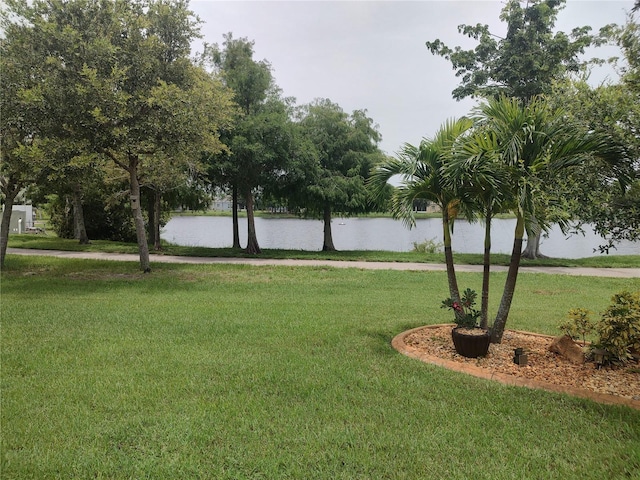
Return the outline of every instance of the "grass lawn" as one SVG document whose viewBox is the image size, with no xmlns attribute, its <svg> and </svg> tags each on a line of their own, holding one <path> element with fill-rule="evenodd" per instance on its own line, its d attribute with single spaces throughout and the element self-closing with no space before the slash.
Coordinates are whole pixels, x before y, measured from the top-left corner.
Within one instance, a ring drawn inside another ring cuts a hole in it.
<svg viewBox="0 0 640 480">
<path fill-rule="evenodd" d="M 150 275 L 139 274 L 134 263 L 9 256 L 1 278 L 1 384 L 2 400 L 1 479 L 89 478 L 318 479 L 640 479 L 640 413 L 627 407 L 602 405 L 569 396 L 502 385 L 431 366 L 398 354 L 389 346 L 393 336 L 411 327 L 450 321 L 447 311 L 438 307 L 447 294 L 444 272 L 367 271 L 354 269 L 184 265 L 157 264 Z M 601 312 L 615 291 L 640 289 L 640 280 L 521 274 L 508 327 L 555 335 L 568 309 L 578 306 Z M 480 274 L 459 274 L 460 287 L 480 288 Z M 505 276 L 494 274 L 493 311 Z"/>
</svg>

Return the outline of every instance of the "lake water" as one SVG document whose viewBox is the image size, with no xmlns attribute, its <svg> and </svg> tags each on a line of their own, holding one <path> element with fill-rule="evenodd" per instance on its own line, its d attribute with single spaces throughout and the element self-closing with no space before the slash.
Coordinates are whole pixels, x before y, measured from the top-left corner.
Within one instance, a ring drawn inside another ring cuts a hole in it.
<svg viewBox="0 0 640 480">
<path fill-rule="evenodd" d="M 442 229 L 440 219 L 421 219 L 416 221 L 416 226 L 410 230 L 400 221 L 388 218 L 340 218 L 332 220 L 333 243 L 338 250 L 379 250 L 403 252 L 412 250 L 414 242 L 423 242 L 427 239 L 442 243 Z M 258 241 L 261 248 L 320 251 L 323 243 L 323 225 L 322 221 L 290 218 L 271 218 L 257 217 L 255 221 Z M 178 216 L 171 219 L 162 230 L 161 238 L 176 245 L 221 248 L 232 247 L 232 217 L 204 216 Z M 541 240 L 541 252 L 548 256 L 566 258 L 578 258 L 599 255 L 593 251 L 601 243 L 601 238 L 591 231 L 583 235 L 564 236 L 558 227 L 554 227 L 547 238 Z M 468 253 L 483 253 L 484 227 L 480 224 L 470 224 L 465 221 L 456 221 L 453 238 L 453 252 Z M 515 219 L 495 219 L 492 225 L 492 252 L 511 254 Z M 640 255 L 640 242 L 626 242 L 611 250 L 611 254 Z M 246 246 L 247 230 L 247 218 L 241 218 L 239 226 L 241 245 Z"/>
</svg>

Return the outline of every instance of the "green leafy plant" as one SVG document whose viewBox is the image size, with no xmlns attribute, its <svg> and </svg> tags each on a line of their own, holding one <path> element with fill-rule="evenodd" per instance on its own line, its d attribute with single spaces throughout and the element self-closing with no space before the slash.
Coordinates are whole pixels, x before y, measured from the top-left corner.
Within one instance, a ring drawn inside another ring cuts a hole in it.
<svg viewBox="0 0 640 480">
<path fill-rule="evenodd" d="M 458 327 L 465 328 L 473 328 L 478 326 L 478 318 L 482 315 L 480 311 L 474 308 L 476 302 L 477 294 L 474 290 L 467 288 L 463 293 L 459 302 L 455 301 L 450 298 L 444 299 L 440 308 L 449 308 L 455 312 L 455 322 Z"/>
<path fill-rule="evenodd" d="M 568 315 L 569 319 L 565 322 L 559 325 L 559 329 L 574 340 L 582 337 L 583 346 L 586 345 L 586 336 L 593 332 L 595 328 L 595 324 L 591 321 L 590 317 L 591 311 L 584 308 L 576 308 L 569 310 Z"/>
<path fill-rule="evenodd" d="M 632 356 L 632 352 L 640 352 L 640 291 L 632 293 L 628 291 L 623 291 L 613 296 L 609 307 L 605 311 L 596 327 L 599 337 L 596 347 L 606 350 L 611 356 L 610 360 L 615 363 L 626 363 Z"/>
<path fill-rule="evenodd" d="M 444 243 L 438 242 L 434 239 L 428 239 L 423 242 L 413 242 L 413 252 L 427 254 L 432 254 L 441 253 L 443 250 Z"/>
</svg>

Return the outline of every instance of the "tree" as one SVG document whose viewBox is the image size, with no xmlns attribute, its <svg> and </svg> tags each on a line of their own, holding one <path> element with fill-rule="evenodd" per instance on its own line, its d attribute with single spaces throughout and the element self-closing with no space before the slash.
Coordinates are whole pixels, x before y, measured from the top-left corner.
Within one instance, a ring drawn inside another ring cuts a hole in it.
<svg viewBox="0 0 640 480">
<path fill-rule="evenodd" d="M 579 232 L 586 223 L 604 239 L 598 249 L 606 253 L 622 240 L 637 241 L 640 237 L 640 183 L 638 139 L 629 123 L 640 99 L 632 97 L 623 85 L 602 85 L 593 89 L 583 81 L 565 83 L 557 88 L 554 100 L 563 104 L 570 119 L 598 132 L 606 132 L 620 145 L 624 146 L 623 153 L 614 163 L 596 157 L 587 159 L 583 165 L 553 182 L 555 197 L 571 200 L 563 203 L 562 208 L 576 224 L 573 228 Z"/>
<path fill-rule="evenodd" d="M 607 252 L 622 240 L 637 241 L 640 237 L 640 137 L 638 133 L 640 122 L 640 28 L 631 14 L 625 26 L 612 28 L 610 35 L 614 43 L 620 46 L 626 62 L 619 69 L 620 83 L 603 84 L 593 88 L 582 79 L 572 79 L 556 84 L 551 99 L 556 103 L 563 106 L 572 120 L 580 123 L 590 130 L 608 133 L 623 149 L 623 154 L 612 164 L 597 158 L 592 159 L 581 168 L 571 173 L 570 177 L 556 183 L 560 195 L 575 199 L 565 207 L 578 222 L 590 224 L 604 239 L 599 251 Z"/>
<path fill-rule="evenodd" d="M 198 21 L 188 9 L 188 2 L 167 0 L 143 1 L 72 0 L 66 1 L 10 2 L 10 16 L 13 22 L 29 39 L 44 70 L 41 82 L 28 93 L 43 103 L 47 118 L 55 119 L 56 125 L 44 125 L 44 135 L 75 141 L 85 141 L 93 152 L 101 154 L 128 174 L 131 204 L 138 242 L 141 270 L 150 271 L 149 254 L 140 200 L 141 178 L 146 166 L 161 154 L 176 163 L 185 163 L 202 150 L 218 151 L 224 148 L 217 130 L 228 123 L 231 106 L 230 96 L 222 85 L 200 68 L 194 65 L 188 57 L 190 42 L 198 35 Z"/>
<path fill-rule="evenodd" d="M 442 168 L 445 185 L 454 192 L 454 196 L 458 199 L 459 209 L 469 221 L 481 220 L 485 226 L 483 257 L 483 275 L 481 299 L 481 318 L 480 327 L 488 328 L 488 312 L 491 258 L 491 230 L 492 220 L 496 214 L 507 211 L 515 202 L 506 187 L 508 172 L 497 154 L 496 136 L 493 132 L 481 127 L 476 127 L 464 140 L 455 144 L 450 153 L 450 158 Z"/>
<path fill-rule="evenodd" d="M 120 169 L 116 170 L 112 168 L 117 174 L 116 178 L 109 178 L 108 169 L 104 178 L 97 177 L 93 179 L 85 179 L 82 184 L 82 207 L 86 220 L 85 224 L 87 236 L 93 240 L 108 240 L 122 242 L 136 242 L 136 235 L 128 199 L 128 178 L 120 174 Z M 73 209 L 72 196 L 64 191 L 58 191 L 51 189 L 45 191 L 48 185 L 38 186 L 35 192 L 30 192 L 33 203 L 43 204 L 49 216 L 50 222 L 57 235 L 61 238 L 75 238 L 75 230 L 76 226 Z"/>
<path fill-rule="evenodd" d="M 492 33 L 487 25 L 460 25 L 457 31 L 479 42 L 474 50 L 464 50 L 460 47 L 450 48 L 437 39 L 432 42 L 426 42 L 426 46 L 433 54 L 441 56 L 450 61 L 457 77 L 462 77 L 462 83 L 452 91 L 452 96 L 458 100 L 469 96 L 489 98 L 504 95 L 527 101 L 538 95 L 550 92 L 553 80 L 561 78 L 569 72 L 578 72 L 582 67 L 578 57 L 595 39 L 590 33 L 591 27 L 574 28 L 570 35 L 561 32 L 553 33 L 553 28 L 559 11 L 563 8 L 565 0 L 530 0 L 523 5 L 519 0 L 508 0 L 499 18 L 508 25 L 505 38 Z"/>
<path fill-rule="evenodd" d="M 153 244 L 154 250 L 158 251 L 162 249 L 160 236 L 161 226 L 168 218 L 168 209 L 180 206 L 186 206 L 191 209 L 201 209 L 207 206 L 205 197 L 209 196 L 205 190 L 205 166 L 197 156 L 178 163 L 161 153 L 154 155 L 153 161 L 147 164 L 141 178 L 144 186 L 142 192 L 146 202 L 147 212 L 149 244 Z"/>
<path fill-rule="evenodd" d="M 222 76 L 226 85 L 233 91 L 233 98 L 241 113 L 232 132 L 226 132 L 223 138 L 230 148 L 228 152 L 213 158 L 211 173 L 213 181 L 231 188 L 233 201 L 232 209 L 234 213 L 234 248 L 240 248 L 237 223 L 237 204 L 238 192 L 245 198 L 247 213 L 248 235 L 246 253 L 259 254 L 260 250 L 255 227 L 254 212 L 254 193 L 272 176 L 284 170 L 292 137 L 291 113 L 290 102 L 281 98 L 279 89 L 274 85 L 270 65 L 265 61 L 254 61 L 253 56 L 253 43 L 244 38 L 234 39 L 231 33 L 227 33 L 222 50 L 217 46 L 210 47 L 209 54 L 214 64 Z"/>
<path fill-rule="evenodd" d="M 72 238 L 77 239 L 80 244 L 90 244 L 84 210 L 86 193 L 104 180 L 104 162 L 100 155 L 91 152 L 88 148 L 86 142 L 80 142 L 69 139 L 60 139 L 55 136 L 49 136 L 42 141 L 43 147 L 47 154 L 47 160 L 49 171 L 46 177 L 41 179 L 38 183 L 39 190 L 44 191 L 48 194 L 56 194 L 69 200 L 71 215 L 73 221 Z"/>
<path fill-rule="evenodd" d="M 534 228 L 545 227 L 534 220 L 539 218 L 536 213 L 536 194 L 541 185 L 538 180 L 543 172 L 555 172 L 579 165 L 590 155 L 598 155 L 604 158 L 616 158 L 619 152 L 609 140 L 569 122 L 561 109 L 552 110 L 542 97 L 532 98 L 527 105 L 514 98 L 501 97 L 496 99 L 490 99 L 475 109 L 473 117 L 478 128 L 486 129 L 493 137 L 490 148 L 507 170 L 507 177 L 504 186 L 507 196 L 516 200 L 513 211 L 516 217 L 513 249 L 502 298 L 492 329 L 492 342 L 497 343 L 501 342 L 515 289 L 521 256 L 524 232 L 535 233 Z"/>
<path fill-rule="evenodd" d="M 315 149 L 315 161 L 307 166 L 313 170 L 306 175 L 306 182 L 299 184 L 292 195 L 294 205 L 302 210 L 306 216 L 321 218 L 324 224 L 323 251 L 335 251 L 332 235 L 331 222 L 333 214 L 350 215 L 370 211 L 373 205 L 366 187 L 366 181 L 373 167 L 382 157 L 377 145 L 380 139 L 380 135 L 372 119 L 366 116 L 366 111 L 358 110 L 349 115 L 344 112 L 340 106 L 327 99 L 317 99 L 316 101 L 302 108 L 300 123 L 302 134 Z"/>
<path fill-rule="evenodd" d="M 523 3 L 518 0 L 508 0 L 499 17 L 506 24 L 507 30 L 504 38 L 492 33 L 487 25 L 460 25 L 457 31 L 479 42 L 474 50 L 464 50 L 460 47 L 450 48 L 440 41 L 426 42 L 426 46 L 433 54 L 441 56 L 450 61 L 457 76 L 462 78 L 461 84 L 453 90 L 452 94 L 455 99 L 474 97 L 494 98 L 500 95 L 516 98 L 526 103 L 536 96 L 551 92 L 553 83 L 570 73 L 580 71 L 585 65 L 578 60 L 585 48 L 593 44 L 599 44 L 600 40 L 590 34 L 591 28 L 587 26 L 576 28 L 568 35 L 563 32 L 553 32 L 558 12 L 563 8 L 565 0 L 534 0 Z M 540 236 L 532 232 L 523 255 L 529 258 L 539 256 Z"/>
<path fill-rule="evenodd" d="M 41 147 L 39 123 L 43 118 L 43 112 L 37 94 L 31 94 L 38 84 L 41 64 L 37 61 L 37 57 L 23 29 L 13 21 L 10 10 L 1 10 L 1 26 L 4 34 L 0 41 L 0 82 L 3 86 L 0 99 L 0 192 L 4 206 L 0 228 L 0 266 L 4 266 L 9 236 L 10 220 L 15 199 L 22 190 L 47 174 L 45 155 Z"/>
<path fill-rule="evenodd" d="M 460 303 L 460 298 L 453 258 L 451 238 L 454 220 L 458 214 L 459 200 L 455 191 L 447 186 L 443 173 L 443 167 L 450 157 L 452 151 L 468 132 L 472 125 L 471 120 L 464 118 L 455 121 L 451 120 L 443 124 L 432 139 L 425 138 L 417 147 L 406 143 L 396 158 L 390 158 L 375 166 L 370 181 L 372 188 L 377 192 L 383 192 L 392 177 L 400 176 L 401 185 L 395 188 L 391 196 L 392 213 L 395 218 L 403 219 L 410 227 L 415 224 L 413 209 L 414 200 L 419 199 L 428 200 L 439 206 L 442 214 L 443 239 L 449 291 L 451 300 Z"/>
</svg>

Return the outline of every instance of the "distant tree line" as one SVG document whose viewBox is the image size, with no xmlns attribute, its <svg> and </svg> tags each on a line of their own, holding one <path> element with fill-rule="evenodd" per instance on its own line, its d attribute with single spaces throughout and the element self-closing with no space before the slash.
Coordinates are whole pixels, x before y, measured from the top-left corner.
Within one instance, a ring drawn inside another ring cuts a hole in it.
<svg viewBox="0 0 640 480">
<path fill-rule="evenodd" d="M 28 187 L 30 199 L 51 205 L 51 217 L 59 234 L 86 243 L 96 238 L 138 241 L 141 269 L 149 272 L 149 245 L 161 249 L 159 232 L 168 210 L 178 207 L 206 208 L 213 193 L 229 193 L 236 208 L 240 200 L 246 207 L 249 226 L 248 253 L 260 253 L 253 217 L 256 196 L 304 215 L 325 219 L 325 249 L 334 249 L 329 224 L 333 214 L 349 215 L 379 208 L 366 193 L 365 182 L 374 164 L 381 160 L 379 129 L 363 110 L 347 113 L 326 98 L 305 106 L 296 106 L 294 99 L 284 97 L 272 78 L 270 63 L 254 59 L 253 42 L 227 34 L 222 45 L 207 45 L 200 54 L 191 57 L 191 44 L 199 35 L 201 23 L 184 0 L 40 0 L 32 1 L 8 0 L 2 12 L 3 35 L 0 54 L 2 81 L 2 159 L 1 182 L 5 210 L 2 226 L 2 262 L 5 256 L 11 207 L 18 193 Z M 234 216 L 234 247 L 239 248 L 237 220 Z"/>
<path fill-rule="evenodd" d="M 515 114 L 522 107 L 532 119 L 536 114 L 550 125 L 570 124 L 578 133 L 584 130 L 606 136 L 613 155 L 595 155 L 582 148 L 569 169 L 544 168 L 554 159 L 535 157 L 534 167 L 518 177 L 525 204 L 514 210 L 516 199 L 498 198 L 473 177 L 477 172 L 460 167 L 455 176 L 443 151 L 454 138 L 474 140 L 456 151 L 467 167 L 481 168 L 471 160 L 488 159 L 486 143 L 500 137 L 499 122 L 484 110 L 449 126 L 418 146 L 404 145 L 396 159 L 386 157 L 379 149 L 380 131 L 365 109 L 347 112 L 329 99 L 318 99 L 307 105 L 298 105 L 275 84 L 269 62 L 255 59 L 253 41 L 226 34 L 221 45 L 209 45 L 193 56 L 190 44 L 200 36 L 201 21 L 190 10 L 187 0 L 6 0 L 1 11 L 1 146 L 0 185 L 4 207 L 0 240 L 2 263 L 6 252 L 11 208 L 17 195 L 26 188 L 33 202 L 49 204 L 51 217 L 59 234 L 85 243 L 100 238 L 137 241 L 142 271 L 150 271 L 149 248 L 161 249 L 160 227 L 174 208 L 204 209 L 216 194 L 228 195 L 233 204 L 233 248 L 241 248 L 237 212 L 240 203 L 246 208 L 248 226 L 247 253 L 261 253 L 253 216 L 257 203 L 287 207 L 290 212 L 324 221 L 323 250 L 334 250 L 330 221 L 334 215 L 353 215 L 374 211 L 402 212 L 407 201 L 380 171 L 381 166 L 397 168 L 400 180 L 423 176 L 431 182 L 411 197 L 410 205 L 427 200 L 440 205 L 445 215 L 463 215 L 464 196 L 473 196 L 479 206 L 468 218 L 484 215 L 485 222 L 501 210 L 515 212 L 530 240 L 524 255 L 539 256 L 538 240 L 550 224 L 558 223 L 567 230 L 589 223 L 604 237 L 604 251 L 623 239 L 636 240 L 640 237 L 639 136 L 639 29 L 632 12 L 625 26 L 608 26 L 595 35 L 585 26 L 567 33 L 552 31 L 563 0 L 507 1 L 500 18 L 508 25 L 504 39 L 494 35 L 486 25 L 461 25 L 458 31 L 478 42 L 475 49 L 450 48 L 438 40 L 427 42 L 428 50 L 449 60 L 462 82 L 453 92 L 454 98 L 474 97 L 498 103 Z M 618 44 L 625 61 L 619 61 L 620 82 L 592 88 L 586 82 L 589 65 L 579 60 L 586 47 L 605 43 Z M 442 174 L 450 188 L 430 194 Z M 525 168 L 528 159 L 520 158 L 510 168 Z"/>
</svg>

